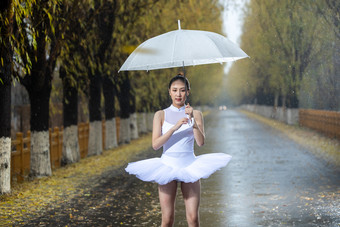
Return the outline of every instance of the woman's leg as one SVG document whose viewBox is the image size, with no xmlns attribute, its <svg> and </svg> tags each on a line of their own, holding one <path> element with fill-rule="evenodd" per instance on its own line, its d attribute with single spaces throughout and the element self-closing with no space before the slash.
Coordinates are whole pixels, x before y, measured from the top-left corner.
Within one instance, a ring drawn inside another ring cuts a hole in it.
<svg viewBox="0 0 340 227">
<path fill-rule="evenodd" d="M 169 227 L 173 226 L 174 221 L 175 207 L 175 203 L 177 188 L 177 181 L 173 181 L 165 185 L 159 185 L 159 196 L 162 214 L 162 227 Z"/>
<path fill-rule="evenodd" d="M 197 181 L 193 183 L 186 183 L 182 182 L 181 184 L 181 188 L 185 204 L 186 210 L 186 216 L 188 224 L 189 227 L 199 227 L 199 214 L 200 194 L 200 181 Z"/>
</svg>

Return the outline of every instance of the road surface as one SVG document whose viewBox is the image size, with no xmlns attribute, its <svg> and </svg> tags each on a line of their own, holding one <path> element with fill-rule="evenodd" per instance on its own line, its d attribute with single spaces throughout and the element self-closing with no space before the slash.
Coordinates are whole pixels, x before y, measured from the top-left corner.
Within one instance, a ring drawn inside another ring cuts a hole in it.
<svg viewBox="0 0 340 227">
<path fill-rule="evenodd" d="M 326 162 L 312 155 L 307 149 L 291 140 L 285 135 L 269 126 L 252 119 L 237 111 L 229 110 L 227 111 L 213 112 L 205 118 L 206 136 L 206 144 L 202 147 L 196 149 L 196 155 L 215 152 L 222 152 L 234 156 L 228 166 L 217 172 L 209 178 L 201 181 L 202 188 L 200 214 L 201 227 L 218 227 L 235 226 L 239 227 L 268 226 L 340 226 L 340 171 L 333 166 L 329 166 Z M 122 167 L 108 172 L 93 179 L 93 187 L 87 192 L 78 198 L 66 202 L 62 207 L 48 210 L 43 216 L 28 220 L 27 225 L 79 226 L 160 226 L 161 215 L 158 200 L 157 185 L 152 183 L 145 183 L 125 173 Z M 186 226 L 184 207 L 180 193 L 178 193 L 176 207 L 175 226 Z M 137 160 L 161 155 L 151 149 L 134 158 Z"/>
</svg>

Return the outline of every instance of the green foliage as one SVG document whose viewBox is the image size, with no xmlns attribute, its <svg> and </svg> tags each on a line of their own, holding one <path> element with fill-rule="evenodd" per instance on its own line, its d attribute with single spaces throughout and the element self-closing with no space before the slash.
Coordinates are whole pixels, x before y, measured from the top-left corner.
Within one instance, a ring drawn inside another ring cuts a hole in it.
<svg viewBox="0 0 340 227">
<path fill-rule="evenodd" d="M 41 87 L 46 86 L 45 78 L 50 82 L 52 79 L 52 73 L 54 69 L 57 57 L 59 56 L 63 40 L 64 33 L 68 25 L 65 21 L 68 21 L 68 7 L 71 1 L 65 1 L 57 0 L 47 1 L 31 0 L 24 3 L 18 1 L 14 1 L 15 22 L 15 30 L 12 36 L 15 55 L 14 56 L 16 66 L 15 75 L 18 80 L 30 90 L 35 88 L 39 90 Z"/>
<path fill-rule="evenodd" d="M 222 33 L 221 8 L 217 1 L 206 0 L 202 1 L 187 0 L 181 1 L 169 1 L 163 0 L 155 3 L 152 8 L 147 8 L 145 13 L 133 26 L 132 34 L 134 34 L 133 39 L 124 45 L 133 46 L 137 46 L 146 40 L 155 36 L 174 30 L 178 29 L 177 20 L 180 19 L 182 29 L 197 30 L 205 30 L 220 33 Z M 169 105 L 171 101 L 168 94 L 168 83 L 170 79 L 182 70 L 182 68 L 177 68 L 173 69 L 165 69 L 148 72 L 138 72 L 140 76 L 135 84 L 137 97 L 137 109 L 141 111 L 144 108 L 148 110 L 155 110 L 163 108 Z M 190 105 L 213 105 L 217 101 L 216 97 L 219 92 L 223 74 L 223 67 L 220 65 L 208 66 L 186 67 L 187 75 L 191 84 L 192 90 L 189 99 Z M 151 86 L 144 89 L 143 86 Z"/>
<path fill-rule="evenodd" d="M 13 29 L 13 14 L 14 16 L 13 9 L 13 1 L 7 1 L 3 3 L 2 3 L 0 7 L 0 81 L 1 85 L 8 84 L 10 83 L 8 83 L 11 79 L 11 75 L 13 68 L 13 64 L 11 56 L 13 51 L 13 46 L 14 38 L 12 33 Z"/>
<path fill-rule="evenodd" d="M 308 76 L 308 71 L 314 68 L 315 65 L 320 64 L 320 54 L 333 51 L 324 49 L 331 40 L 325 41 L 325 35 L 333 28 L 325 26 L 325 18 L 318 14 L 319 9 L 324 9 L 325 5 L 322 1 L 269 1 L 251 0 L 248 6 L 245 18 L 241 46 L 248 54 L 251 58 L 251 62 L 242 62 L 233 66 L 235 69 L 231 70 L 228 79 L 228 93 L 233 99 L 235 104 L 252 101 L 256 99 L 260 104 L 274 104 L 280 96 L 281 98 L 281 104 L 290 107 L 297 107 L 300 89 L 302 81 Z M 273 97 L 269 101 L 263 99 Z M 249 86 L 245 84 L 245 81 L 249 82 Z"/>
<path fill-rule="evenodd" d="M 177 29 L 177 20 L 181 19 L 182 29 L 205 30 L 221 33 L 222 29 L 221 12 L 222 8 L 217 1 L 205 0 L 201 1 L 195 0 L 174 1 L 160 0 L 134 1 L 110 0 L 106 1 L 55 0 L 48 1 L 36 0 L 27 0 L 24 5 L 19 1 L 14 1 L 15 32 L 11 36 L 11 41 L 13 45 L 15 64 L 15 77 L 28 88 L 46 86 L 45 78 L 51 83 L 56 65 L 63 65 L 67 72 L 68 81 L 86 94 L 89 83 L 89 76 L 99 74 L 109 78 L 119 87 L 120 76 L 117 72 L 132 50 L 145 40 L 160 34 Z M 137 76 L 130 77 L 134 89 L 136 89 L 137 106 L 139 110 L 154 110 L 169 104 L 167 85 L 170 78 L 178 73 L 182 69 L 171 69 L 152 72 L 139 72 Z M 223 66 L 206 67 L 202 66 L 194 69 L 186 69 L 193 88 L 190 99 L 192 105 L 199 104 L 205 105 L 214 103 L 219 92 L 223 74 Z M 205 75 L 210 75 L 207 79 Z"/>
</svg>

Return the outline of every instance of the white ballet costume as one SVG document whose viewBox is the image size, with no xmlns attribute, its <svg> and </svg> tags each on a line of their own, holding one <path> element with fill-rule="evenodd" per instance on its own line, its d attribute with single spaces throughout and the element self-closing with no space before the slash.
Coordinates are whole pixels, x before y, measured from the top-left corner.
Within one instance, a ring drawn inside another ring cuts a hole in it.
<svg viewBox="0 0 340 227">
<path fill-rule="evenodd" d="M 129 174 L 134 174 L 138 178 L 144 181 L 151 182 L 155 182 L 161 185 L 166 184 L 174 180 L 187 183 L 192 183 L 197 181 L 202 178 L 207 178 L 214 172 L 227 165 L 231 158 L 230 155 L 223 153 L 212 153 L 195 156 L 194 151 L 194 141 L 193 124 L 183 124 L 178 130 L 174 132 L 168 140 L 163 146 L 163 152 L 161 157 L 153 158 L 130 163 L 128 165 L 125 169 Z M 184 106 L 179 109 L 172 105 L 164 110 L 164 122 L 162 126 L 162 134 L 164 134 L 178 122 L 182 118 L 186 117 Z"/>
</svg>

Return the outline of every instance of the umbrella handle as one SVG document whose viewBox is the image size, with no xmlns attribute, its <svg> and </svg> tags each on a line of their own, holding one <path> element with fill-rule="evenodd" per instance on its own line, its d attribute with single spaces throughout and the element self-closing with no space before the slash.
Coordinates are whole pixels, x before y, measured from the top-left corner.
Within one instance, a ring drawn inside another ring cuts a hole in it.
<svg viewBox="0 0 340 227">
<path fill-rule="evenodd" d="M 189 115 L 188 114 L 186 115 L 188 120 L 188 125 L 191 127 L 193 125 L 193 121 L 191 120 Z"/>
<path fill-rule="evenodd" d="M 183 67 L 182 65 L 183 72 L 183 76 L 185 80 L 186 80 L 186 74 L 184 64 L 184 60 L 183 62 Z M 185 82 L 185 102 L 187 102 L 187 90 L 186 81 Z M 190 119 L 189 120 L 190 122 Z"/>
</svg>

